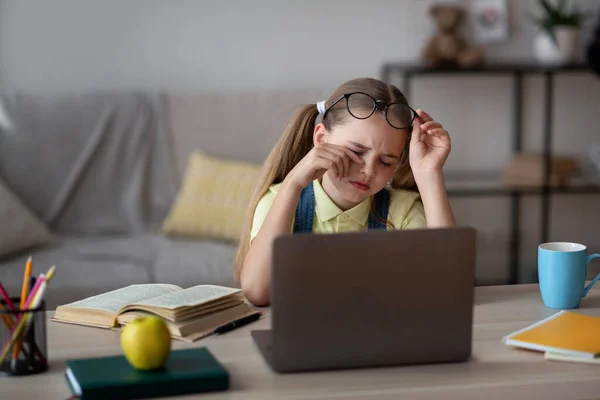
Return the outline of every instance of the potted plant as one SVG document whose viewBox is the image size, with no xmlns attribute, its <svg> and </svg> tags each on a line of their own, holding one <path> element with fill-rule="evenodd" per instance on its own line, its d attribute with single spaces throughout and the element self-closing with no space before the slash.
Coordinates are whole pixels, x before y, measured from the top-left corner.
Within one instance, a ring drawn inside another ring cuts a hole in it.
<svg viewBox="0 0 600 400">
<path fill-rule="evenodd" d="M 539 30 L 534 37 L 534 53 L 541 62 L 548 64 L 564 64 L 575 61 L 578 53 L 579 45 L 579 31 L 584 16 L 582 12 L 575 8 L 567 11 L 567 4 L 566 0 L 558 0 L 556 4 L 552 4 L 547 0 L 538 0 L 543 10 L 543 15 L 538 17 L 532 17 L 533 22 L 537 25 Z"/>
</svg>

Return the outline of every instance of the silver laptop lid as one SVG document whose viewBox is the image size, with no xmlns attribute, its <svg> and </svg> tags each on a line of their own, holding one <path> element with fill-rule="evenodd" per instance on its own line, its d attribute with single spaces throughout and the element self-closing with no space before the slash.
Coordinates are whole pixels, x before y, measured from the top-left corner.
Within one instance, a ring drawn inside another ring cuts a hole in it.
<svg viewBox="0 0 600 400">
<path fill-rule="evenodd" d="M 321 358 L 326 367 L 378 364 L 388 364 L 443 361 L 451 361 L 468 357 L 471 351 L 471 339 L 476 249 L 476 231 L 469 227 L 331 234 L 301 234 L 281 236 L 275 239 L 273 247 L 271 296 L 274 357 L 294 358 L 296 364 L 319 362 L 314 357 Z"/>
</svg>

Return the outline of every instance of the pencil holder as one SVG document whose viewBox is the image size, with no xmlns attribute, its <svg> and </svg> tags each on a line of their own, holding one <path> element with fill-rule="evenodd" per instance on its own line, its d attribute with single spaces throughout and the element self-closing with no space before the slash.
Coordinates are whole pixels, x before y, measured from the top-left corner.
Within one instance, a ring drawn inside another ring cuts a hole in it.
<svg viewBox="0 0 600 400">
<path fill-rule="evenodd" d="M 10 310 L 5 300 L 0 300 L 1 307 L 0 314 L 0 357 L 2 357 L 0 364 L 0 375 L 9 376 L 26 375 L 44 372 L 48 369 L 47 352 L 47 334 L 45 310 L 45 303 L 42 301 L 39 307 L 29 310 L 21 310 L 17 308 Z M 16 308 L 20 303 L 20 298 L 12 298 L 12 303 Z"/>
</svg>

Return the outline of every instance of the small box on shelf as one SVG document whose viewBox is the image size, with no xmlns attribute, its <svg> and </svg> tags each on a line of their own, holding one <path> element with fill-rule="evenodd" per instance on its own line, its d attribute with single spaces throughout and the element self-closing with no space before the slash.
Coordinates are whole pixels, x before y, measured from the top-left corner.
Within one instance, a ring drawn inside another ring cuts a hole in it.
<svg viewBox="0 0 600 400">
<path fill-rule="evenodd" d="M 503 171 L 502 179 L 503 185 L 510 187 L 541 187 L 545 184 L 544 179 L 544 155 L 532 153 L 522 153 L 515 155 Z M 574 174 L 578 167 L 578 160 L 574 157 L 553 155 L 550 159 L 548 182 L 548 186 L 553 187 L 564 187 L 569 185 Z"/>
</svg>

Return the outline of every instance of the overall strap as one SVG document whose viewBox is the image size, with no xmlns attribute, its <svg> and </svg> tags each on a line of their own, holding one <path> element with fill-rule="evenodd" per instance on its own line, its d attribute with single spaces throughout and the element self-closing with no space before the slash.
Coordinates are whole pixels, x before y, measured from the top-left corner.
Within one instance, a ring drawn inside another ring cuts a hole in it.
<svg viewBox="0 0 600 400">
<path fill-rule="evenodd" d="M 295 215 L 294 228 L 293 233 L 308 233 L 312 232 L 315 206 L 315 201 L 313 184 L 312 182 L 302 190 L 296 209 Z"/>
<path fill-rule="evenodd" d="M 312 233 L 314 219 L 315 201 L 313 184 L 312 183 L 305 187 L 302 191 L 296 208 L 293 233 Z M 383 189 L 374 195 L 374 200 L 375 210 L 378 215 L 382 217 L 384 221 L 387 221 L 389 207 L 390 195 L 387 190 Z M 388 229 L 385 223 L 376 219 L 373 215 L 369 215 L 368 226 L 368 230 L 381 229 Z"/>
<path fill-rule="evenodd" d="M 375 194 L 374 199 L 375 210 L 377 214 L 383 218 L 383 221 L 387 221 L 390 199 L 390 194 L 388 190 L 382 189 L 381 191 Z M 368 230 L 381 229 L 388 229 L 385 223 L 377 219 L 373 215 L 369 215 L 368 224 Z"/>
</svg>

